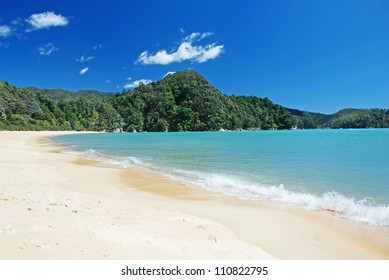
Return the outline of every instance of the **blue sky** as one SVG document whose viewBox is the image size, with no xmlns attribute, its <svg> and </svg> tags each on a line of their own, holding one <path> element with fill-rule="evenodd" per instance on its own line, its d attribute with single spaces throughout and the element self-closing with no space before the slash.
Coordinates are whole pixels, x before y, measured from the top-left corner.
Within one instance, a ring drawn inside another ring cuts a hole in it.
<svg viewBox="0 0 389 280">
<path fill-rule="evenodd" d="M 224 94 L 267 96 L 276 103 L 292 108 L 327 113 L 333 113 L 342 108 L 389 108 L 389 0 L 304 0 L 287 1 L 279 0 L 134 0 L 130 1 L 120 0 L 110 1 L 56 0 L 36 1 L 26 0 L 10 1 L 0 0 L 0 79 L 21 87 L 60 88 L 74 91 L 84 89 L 119 92 L 133 87 L 142 82 L 157 81 L 169 72 L 191 69 L 198 71 Z"/>
</svg>

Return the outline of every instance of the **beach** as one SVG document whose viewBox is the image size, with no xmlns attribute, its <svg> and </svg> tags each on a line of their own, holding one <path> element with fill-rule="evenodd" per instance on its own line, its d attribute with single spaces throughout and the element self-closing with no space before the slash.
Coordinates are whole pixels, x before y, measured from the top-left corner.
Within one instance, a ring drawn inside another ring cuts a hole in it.
<svg viewBox="0 0 389 280">
<path fill-rule="evenodd" d="M 48 137 L 72 132 L 0 132 L 0 259 L 221 259 L 389 259 L 389 229 L 346 220 L 335 216 L 330 212 L 315 212 L 264 200 L 256 201 L 245 201 L 238 198 L 204 190 L 146 169 L 136 168 L 122 168 L 105 164 L 100 161 L 88 159 L 76 154 L 68 153 L 66 149 L 51 141 Z"/>
</svg>

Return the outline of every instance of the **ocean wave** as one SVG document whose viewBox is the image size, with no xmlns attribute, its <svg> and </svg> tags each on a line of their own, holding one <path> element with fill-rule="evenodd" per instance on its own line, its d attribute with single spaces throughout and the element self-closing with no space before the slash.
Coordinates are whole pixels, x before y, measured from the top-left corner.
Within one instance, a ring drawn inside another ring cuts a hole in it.
<svg viewBox="0 0 389 280">
<path fill-rule="evenodd" d="M 133 166 L 144 167 L 161 172 L 172 179 L 180 179 L 199 186 L 210 191 L 214 191 L 230 195 L 234 195 L 247 200 L 263 199 L 263 198 L 288 204 L 302 207 L 308 210 L 317 211 L 330 211 L 337 215 L 350 220 L 378 226 L 389 226 L 389 205 L 376 205 L 373 199 L 369 198 L 358 200 L 351 197 L 347 197 L 335 191 L 330 191 L 320 195 L 316 195 L 302 190 L 299 191 L 286 189 L 282 184 L 277 186 L 269 185 L 246 181 L 243 179 L 221 174 L 213 174 L 198 172 L 193 172 L 181 169 L 174 169 L 159 167 L 132 156 L 120 157 L 108 156 L 90 149 L 84 151 L 74 150 L 66 151 L 66 153 L 87 155 L 89 157 L 97 158 L 105 163 L 118 166 L 122 168 L 129 168 Z"/>
<path fill-rule="evenodd" d="M 95 150 L 91 149 L 85 150 L 78 150 L 77 148 L 70 146 L 71 149 L 69 150 L 64 150 L 61 152 L 65 154 L 76 155 L 95 155 L 97 154 Z"/>
<path fill-rule="evenodd" d="M 135 157 L 127 156 L 129 157 L 119 158 L 108 158 L 106 157 L 107 160 L 105 161 L 106 163 L 119 166 L 123 168 L 128 168 L 133 166 L 148 167 L 148 165 L 142 161 Z"/>
<path fill-rule="evenodd" d="M 256 184 L 235 178 L 231 176 L 208 174 L 200 174 L 198 178 L 197 183 L 204 188 L 212 191 L 216 191 L 231 195 L 236 195 L 243 199 L 255 199 L 264 198 L 292 205 L 303 207 L 308 210 L 321 211 L 330 211 L 340 216 L 353 221 L 362 222 L 378 226 L 389 226 L 389 205 L 376 205 L 373 199 L 367 198 L 360 200 L 345 196 L 337 192 L 333 191 L 327 192 L 321 195 L 315 195 L 307 192 L 299 191 L 292 191 L 285 188 L 284 185 L 271 186 Z"/>
<path fill-rule="evenodd" d="M 88 159 L 97 160 L 106 164 L 117 166 L 124 168 L 128 168 L 132 166 L 139 166 L 148 167 L 148 165 L 142 161 L 135 157 L 130 156 L 122 157 L 112 156 L 102 153 L 96 151 L 92 149 L 84 150 L 78 150 L 74 148 L 72 149 L 63 151 L 63 153 L 75 155 L 80 155 Z"/>
</svg>

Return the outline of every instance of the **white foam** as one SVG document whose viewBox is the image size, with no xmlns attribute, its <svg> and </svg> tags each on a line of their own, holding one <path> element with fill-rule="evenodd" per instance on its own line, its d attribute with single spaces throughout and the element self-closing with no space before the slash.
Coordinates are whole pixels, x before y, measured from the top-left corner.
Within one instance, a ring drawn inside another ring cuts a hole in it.
<svg viewBox="0 0 389 280">
<path fill-rule="evenodd" d="M 71 150 L 67 150 L 61 151 L 66 154 L 77 155 L 93 155 L 97 154 L 94 149 L 82 150 L 73 149 Z"/>
<path fill-rule="evenodd" d="M 299 192 L 286 189 L 283 185 L 275 186 L 269 186 L 247 182 L 230 176 L 221 175 L 201 174 L 197 182 L 203 187 L 209 190 L 216 191 L 232 195 L 236 195 L 244 199 L 253 199 L 264 198 L 303 207 L 309 210 L 322 211 L 332 211 L 336 214 L 347 219 L 379 226 L 389 226 L 389 205 L 376 205 L 371 198 L 365 198 L 361 200 L 357 200 L 353 198 L 345 196 L 336 192 L 327 192 L 321 195 L 315 195 L 305 192 Z"/>
<path fill-rule="evenodd" d="M 138 166 L 147 167 L 147 164 L 146 164 L 137 158 L 136 157 L 132 157 L 128 156 L 130 157 L 120 158 L 107 158 L 107 163 L 120 166 L 120 167 L 124 168 L 128 168 L 132 166 Z"/>
<path fill-rule="evenodd" d="M 84 150 L 79 150 L 73 149 L 71 150 L 67 150 L 63 152 L 63 153 L 75 155 L 81 155 L 87 158 L 95 160 L 98 160 L 104 163 L 112 165 L 119 166 L 123 168 L 128 168 L 132 166 L 140 166 L 147 167 L 147 164 L 146 164 L 140 160 L 138 158 L 129 156 L 127 157 L 120 157 L 110 156 L 102 153 L 96 152 L 96 151 L 92 149 Z"/>
<path fill-rule="evenodd" d="M 135 157 L 110 157 L 106 155 L 100 154 L 91 149 L 86 151 L 67 151 L 66 153 L 87 155 L 99 158 L 106 163 L 116 165 L 124 168 L 128 168 L 132 166 L 139 166 L 161 171 L 171 178 L 183 180 L 196 184 L 211 191 L 215 191 L 230 195 L 235 195 L 243 199 L 262 199 L 264 198 L 302 207 L 309 210 L 320 211 L 332 211 L 336 214 L 347 219 L 379 226 L 389 226 L 389 205 L 376 205 L 372 199 L 366 198 L 359 200 L 345 196 L 336 192 L 327 192 L 321 195 L 316 195 L 302 191 L 292 191 L 286 188 L 282 184 L 277 186 L 250 182 L 232 176 L 215 174 L 192 172 L 184 170 L 166 170 L 166 168 L 159 168 L 149 164 Z"/>
</svg>

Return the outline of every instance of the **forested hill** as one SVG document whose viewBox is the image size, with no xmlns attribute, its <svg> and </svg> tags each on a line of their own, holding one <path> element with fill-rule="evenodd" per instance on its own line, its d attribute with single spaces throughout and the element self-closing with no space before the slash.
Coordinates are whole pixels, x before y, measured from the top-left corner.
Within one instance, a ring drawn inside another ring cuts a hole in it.
<svg viewBox="0 0 389 280">
<path fill-rule="evenodd" d="M 64 99 L 67 100 L 76 100 L 80 98 L 81 97 L 83 97 L 87 99 L 107 99 L 113 95 L 114 93 L 105 92 L 101 92 L 93 90 L 82 90 L 75 92 L 59 89 L 39 89 L 35 87 L 30 87 L 25 89 L 29 91 L 39 93 L 45 95 L 54 101 L 58 102 Z"/>
<path fill-rule="evenodd" d="M 296 124 L 296 120 L 285 108 L 274 104 L 266 98 L 227 96 L 216 89 L 197 72 L 188 70 L 168 75 L 162 80 L 145 85 L 141 85 L 135 89 L 119 94 L 102 93 L 87 91 L 75 93 L 59 90 L 43 90 L 35 88 L 19 88 L 0 81 L 0 129 L 11 130 L 85 130 L 161 131 L 213 131 L 223 129 L 229 130 L 250 129 L 290 129 Z"/>
<path fill-rule="evenodd" d="M 314 113 L 292 109 L 288 109 L 291 114 L 297 118 L 297 126 L 300 128 L 366 128 L 389 128 L 389 110 L 385 109 L 345 109 L 341 110 L 334 114 L 327 115 L 327 114 Z"/>
<path fill-rule="evenodd" d="M 129 131 L 137 130 L 154 131 L 211 131 L 223 129 L 233 130 L 242 129 L 288 129 L 295 125 L 295 120 L 285 108 L 274 104 L 270 100 L 253 97 L 228 97 L 216 89 L 196 71 L 184 71 L 169 75 L 160 81 L 146 85 L 142 85 L 133 90 L 121 95 L 116 95 L 112 102 L 113 106 L 124 119 L 124 130 Z"/>
<path fill-rule="evenodd" d="M 211 131 L 222 130 L 279 129 L 306 128 L 335 127 L 389 127 L 389 112 L 385 110 L 351 110 L 341 111 L 333 115 L 326 115 L 289 109 L 276 105 L 266 98 L 239 96 L 228 96 L 223 94 L 215 88 L 203 77 L 195 71 L 189 70 L 168 75 L 163 79 L 119 94 L 105 93 L 94 91 L 80 91 L 75 93 L 63 90 L 48 90 L 31 87 L 27 88 L 20 88 L 0 81 L 0 130 L 54 130 L 141 131 Z"/>
<path fill-rule="evenodd" d="M 0 82 L 0 130 L 104 130 L 109 130 L 115 127 L 120 127 L 121 123 L 121 119 L 117 112 L 110 104 L 109 100 L 114 94 L 106 94 L 91 92 L 80 92 L 76 93 L 60 90 L 43 90 L 35 88 L 20 88 L 10 85 L 5 82 Z"/>
</svg>

